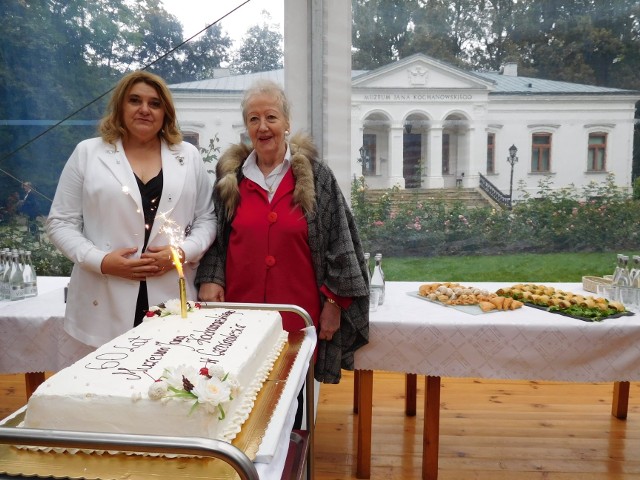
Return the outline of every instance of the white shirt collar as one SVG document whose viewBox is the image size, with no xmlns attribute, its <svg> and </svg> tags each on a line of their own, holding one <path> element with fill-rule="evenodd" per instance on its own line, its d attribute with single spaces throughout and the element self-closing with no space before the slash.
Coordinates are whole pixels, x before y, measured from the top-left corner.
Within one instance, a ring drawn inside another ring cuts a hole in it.
<svg viewBox="0 0 640 480">
<path fill-rule="evenodd" d="M 290 167 L 290 159 L 291 155 L 288 143 L 287 146 L 284 161 L 271 171 L 266 178 L 257 165 L 257 156 L 255 150 L 251 152 L 245 161 L 242 167 L 243 175 L 254 182 L 266 191 L 268 196 L 269 201 L 271 201 L 284 176 Z"/>
</svg>

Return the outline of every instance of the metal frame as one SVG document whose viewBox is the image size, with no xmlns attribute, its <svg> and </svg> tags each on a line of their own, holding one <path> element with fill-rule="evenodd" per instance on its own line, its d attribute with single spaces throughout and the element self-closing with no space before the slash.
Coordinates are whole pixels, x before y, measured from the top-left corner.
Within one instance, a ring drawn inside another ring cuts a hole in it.
<svg viewBox="0 0 640 480">
<path fill-rule="evenodd" d="M 227 442 L 196 437 L 182 437 L 86 432 L 0 427 L 0 444 L 11 444 L 47 447 L 61 447 L 103 450 L 113 450 L 194 455 L 221 459 L 232 466 L 242 480 L 260 480 L 255 465 L 241 450 Z M 313 354 L 310 359 L 306 379 L 306 407 L 307 411 L 308 447 L 306 452 L 307 478 L 313 480 L 313 458 L 314 452 L 313 439 L 315 418 Z M 281 304 L 223 303 L 203 302 L 201 308 L 221 308 L 251 310 L 272 310 L 296 313 L 303 318 L 306 327 L 313 326 L 313 322 L 309 314 L 303 309 L 295 305 Z"/>
</svg>

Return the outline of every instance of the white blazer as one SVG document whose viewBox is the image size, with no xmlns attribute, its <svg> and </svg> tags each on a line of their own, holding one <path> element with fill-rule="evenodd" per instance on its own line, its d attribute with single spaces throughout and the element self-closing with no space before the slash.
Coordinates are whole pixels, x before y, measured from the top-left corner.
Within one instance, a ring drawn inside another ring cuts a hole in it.
<svg viewBox="0 0 640 480">
<path fill-rule="evenodd" d="M 99 346 L 132 328 L 139 287 L 139 282 L 101 273 L 101 262 L 108 253 L 118 248 L 137 247 L 136 257 L 142 253 L 145 225 L 141 197 L 137 183 L 120 141 L 115 146 L 104 142 L 100 137 L 79 142 L 63 169 L 46 224 L 47 234 L 54 245 L 74 263 L 66 305 L 65 329 L 71 336 L 88 345 Z M 199 260 L 216 238 L 216 219 L 212 198 L 212 185 L 199 152 L 193 145 L 185 142 L 170 147 L 163 141 L 161 150 L 163 178 L 163 191 L 147 246 L 158 246 L 170 244 L 170 239 L 162 230 L 166 222 L 173 222 L 187 235 L 182 245 L 187 262 L 184 266 L 188 300 L 197 300 L 194 280 Z M 175 269 L 163 275 L 146 279 L 150 306 L 170 299 L 179 298 L 178 275 Z"/>
</svg>

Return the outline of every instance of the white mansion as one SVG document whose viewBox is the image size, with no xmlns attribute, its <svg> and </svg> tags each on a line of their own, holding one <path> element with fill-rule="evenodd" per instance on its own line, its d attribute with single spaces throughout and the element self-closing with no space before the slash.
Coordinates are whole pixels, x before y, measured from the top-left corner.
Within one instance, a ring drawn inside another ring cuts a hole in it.
<svg viewBox="0 0 640 480">
<path fill-rule="evenodd" d="M 617 185 L 630 189 L 631 181 L 635 104 L 640 98 L 640 92 L 517 76 L 517 64 L 507 64 L 501 72 L 469 72 L 418 53 L 373 71 L 352 72 L 351 93 L 351 148 L 339 161 L 344 163 L 336 171 L 350 172 L 350 178 L 364 174 L 368 187 L 375 189 L 386 189 L 397 185 L 401 188 L 489 187 L 507 196 L 511 188 L 517 200 L 516 185 L 535 195 L 540 180 L 549 175 L 554 189 L 572 185 L 579 188 L 592 182 L 601 183 L 608 174 L 613 174 Z M 181 127 L 190 141 L 204 147 L 217 134 L 222 151 L 231 143 L 246 140 L 240 109 L 240 101 L 244 90 L 258 77 L 268 77 L 284 85 L 284 71 L 232 76 L 224 73 L 209 80 L 171 85 Z M 349 184 L 350 179 L 340 179 L 343 186 Z M 288 91 L 296 86 L 286 85 Z"/>
</svg>

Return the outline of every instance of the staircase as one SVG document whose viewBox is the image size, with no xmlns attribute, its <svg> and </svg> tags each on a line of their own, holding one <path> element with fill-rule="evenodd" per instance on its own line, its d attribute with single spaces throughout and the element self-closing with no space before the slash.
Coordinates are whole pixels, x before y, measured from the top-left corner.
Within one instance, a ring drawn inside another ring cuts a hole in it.
<svg viewBox="0 0 640 480">
<path fill-rule="evenodd" d="M 471 188 L 445 188 L 443 189 L 408 189 L 395 191 L 387 190 L 367 190 L 365 197 L 367 201 L 375 203 L 379 202 L 381 196 L 385 194 L 389 195 L 393 203 L 399 205 L 414 205 L 419 202 L 428 203 L 440 202 L 448 205 L 461 204 L 469 208 L 488 207 L 501 208 L 498 204 L 491 199 L 479 189 Z"/>
</svg>

